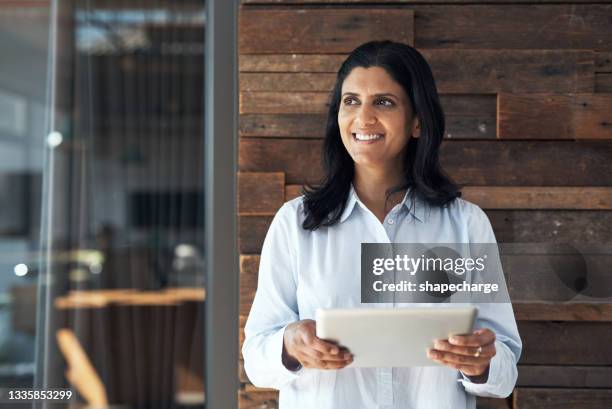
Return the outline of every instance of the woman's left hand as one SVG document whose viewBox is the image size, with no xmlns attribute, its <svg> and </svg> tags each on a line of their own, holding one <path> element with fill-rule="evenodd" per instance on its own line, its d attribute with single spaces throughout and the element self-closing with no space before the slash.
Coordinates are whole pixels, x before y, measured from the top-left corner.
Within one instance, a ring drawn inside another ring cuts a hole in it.
<svg viewBox="0 0 612 409">
<path fill-rule="evenodd" d="M 485 328 L 476 330 L 472 334 L 466 335 L 453 335 L 447 340 L 435 340 L 433 349 L 428 349 L 427 354 L 429 358 L 444 365 L 461 371 L 464 375 L 475 378 L 474 382 L 485 383 L 487 379 L 490 362 L 496 353 L 495 342 L 496 337 L 494 332 Z"/>
</svg>

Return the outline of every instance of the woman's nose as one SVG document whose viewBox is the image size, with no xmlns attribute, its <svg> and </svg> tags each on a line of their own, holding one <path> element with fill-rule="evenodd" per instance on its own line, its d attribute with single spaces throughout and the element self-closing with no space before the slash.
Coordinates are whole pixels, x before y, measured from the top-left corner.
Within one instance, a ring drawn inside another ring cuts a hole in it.
<svg viewBox="0 0 612 409">
<path fill-rule="evenodd" d="M 358 111 L 356 119 L 358 127 L 363 127 L 371 125 L 376 123 L 377 119 L 372 109 L 368 106 L 362 105 Z"/>
</svg>

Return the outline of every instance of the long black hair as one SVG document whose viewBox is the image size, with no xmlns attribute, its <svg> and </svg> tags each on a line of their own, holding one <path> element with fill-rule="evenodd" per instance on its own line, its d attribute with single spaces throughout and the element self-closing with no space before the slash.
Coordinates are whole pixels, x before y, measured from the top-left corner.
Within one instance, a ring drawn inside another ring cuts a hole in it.
<svg viewBox="0 0 612 409">
<path fill-rule="evenodd" d="M 403 161 L 404 167 L 404 183 L 387 192 L 387 200 L 392 193 L 410 188 L 413 204 L 416 196 L 434 206 L 445 206 L 461 195 L 459 188 L 443 171 L 439 162 L 439 149 L 445 130 L 444 114 L 441 106 L 430 66 L 419 52 L 409 45 L 388 41 L 374 41 L 363 44 L 351 52 L 338 71 L 329 106 L 323 152 L 324 178 L 318 186 L 307 186 L 303 189 L 305 218 L 302 227 L 309 230 L 315 230 L 322 226 L 331 226 L 337 223 L 345 209 L 354 175 L 354 162 L 342 143 L 338 121 L 338 116 L 343 82 L 355 67 L 381 67 L 404 89 L 409 98 L 414 115 L 418 116 L 421 130 L 419 138 L 409 137 Z"/>
</svg>

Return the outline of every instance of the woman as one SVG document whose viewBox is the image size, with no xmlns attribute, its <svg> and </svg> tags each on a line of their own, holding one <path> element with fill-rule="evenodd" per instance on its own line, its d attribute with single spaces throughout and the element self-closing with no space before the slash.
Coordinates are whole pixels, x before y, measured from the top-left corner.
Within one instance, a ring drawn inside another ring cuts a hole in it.
<svg viewBox="0 0 612 409">
<path fill-rule="evenodd" d="M 385 41 L 366 43 L 354 50 L 340 67 L 330 103 L 324 147 L 325 178 L 319 187 L 306 190 L 304 196 L 285 203 L 275 216 L 265 240 L 261 256 L 257 293 L 246 325 L 243 351 L 246 373 L 255 386 L 280 389 L 280 409 L 321 408 L 475 408 L 475 396 L 505 397 L 510 394 L 515 384 L 521 345 L 511 304 L 479 304 L 479 317 L 473 334 L 437 341 L 427 356 L 443 365 L 412 368 L 344 368 L 353 361 L 351 353 L 316 337 L 313 317 L 317 308 L 360 308 L 360 244 L 364 242 L 395 243 L 496 243 L 489 221 L 483 211 L 475 205 L 461 199 L 459 189 L 441 170 L 437 156 L 444 132 L 444 119 L 430 67 L 415 49 L 407 45 Z"/>
</svg>

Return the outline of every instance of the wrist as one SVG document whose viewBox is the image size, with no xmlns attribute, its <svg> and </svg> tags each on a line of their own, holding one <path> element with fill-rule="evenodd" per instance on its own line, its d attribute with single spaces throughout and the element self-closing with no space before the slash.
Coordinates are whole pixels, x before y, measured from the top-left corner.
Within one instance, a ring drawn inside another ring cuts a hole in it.
<svg viewBox="0 0 612 409">
<path fill-rule="evenodd" d="M 487 383 L 488 379 L 490 365 L 486 367 L 486 368 L 482 374 L 473 376 L 468 376 L 471 382 L 478 384 L 482 384 Z"/>
<path fill-rule="evenodd" d="M 288 370 L 295 371 L 299 370 L 301 367 L 301 363 L 289 353 L 287 348 L 286 345 L 286 336 L 285 334 L 283 338 L 282 357 L 282 363 Z"/>
</svg>

